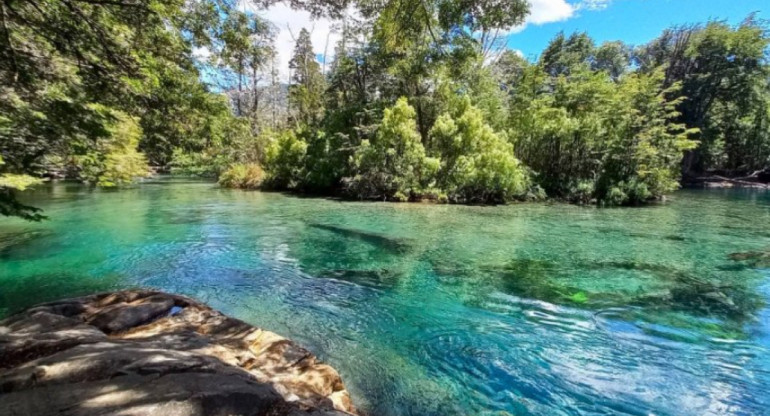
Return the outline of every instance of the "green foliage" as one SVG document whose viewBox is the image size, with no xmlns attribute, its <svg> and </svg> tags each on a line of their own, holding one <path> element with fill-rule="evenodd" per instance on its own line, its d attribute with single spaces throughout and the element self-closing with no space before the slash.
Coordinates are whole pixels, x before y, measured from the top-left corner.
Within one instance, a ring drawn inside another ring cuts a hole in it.
<svg viewBox="0 0 770 416">
<path fill-rule="evenodd" d="M 580 181 L 570 189 L 568 196 L 569 200 L 575 203 L 580 204 L 588 204 L 595 200 L 595 185 L 594 181 L 587 180 Z"/>
<path fill-rule="evenodd" d="M 307 149 L 307 144 L 295 131 L 289 130 L 285 130 L 270 140 L 265 159 L 265 166 L 267 173 L 267 177 L 266 182 L 269 187 L 276 189 L 298 189 L 302 183 L 304 176 L 304 162 Z"/>
<path fill-rule="evenodd" d="M 71 172 L 106 187 L 125 183 L 145 169 L 144 159 L 136 150 L 135 138 L 141 150 L 154 165 L 167 165 L 176 149 L 197 153 L 223 136 L 234 118 L 227 102 L 212 94 L 200 80 L 192 54 L 193 47 L 220 44 L 212 39 L 222 33 L 219 27 L 228 15 L 234 12 L 234 3 L 207 1 L 190 3 L 179 0 L 141 0 L 126 2 L 39 0 L 21 1 L 11 0 L 0 3 L 0 153 L 5 160 L 4 173 L 41 176 L 51 167 L 50 160 L 79 163 L 84 169 Z M 126 120 L 120 128 L 114 125 L 114 114 L 122 114 L 141 126 L 139 138 L 127 132 L 125 137 L 115 130 L 127 129 Z"/>
<path fill-rule="evenodd" d="M 289 90 L 289 100 L 295 121 L 307 125 L 315 125 L 323 113 L 323 104 L 324 80 L 311 43 L 310 34 L 304 27 L 300 32 L 295 45 L 294 54 L 289 64 L 293 82 Z"/>
<path fill-rule="evenodd" d="M 472 203 L 495 203 L 552 196 L 577 202 L 613 205 L 645 203 L 677 188 L 681 172 L 694 175 L 709 171 L 744 175 L 770 166 L 770 74 L 766 56 L 770 39 L 764 23 L 751 16 L 735 27 L 719 22 L 669 29 L 653 42 L 633 50 L 621 42 L 595 43 L 586 33 L 557 34 L 535 64 L 502 47 L 496 35 L 524 22 L 529 8 L 527 1 L 396 0 L 355 2 L 363 19 L 343 15 L 344 4 L 327 0 L 294 0 L 291 5 L 341 18 L 341 35 L 331 62 L 320 64 L 308 30 L 299 31 L 289 67 L 291 78 L 287 89 L 280 84 L 273 41 L 276 29 L 255 12 L 242 10 L 236 1 L 136 0 L 132 1 L 10 0 L 0 1 L 0 116 L 0 213 L 35 217 L 37 213 L 17 203 L 13 193 L 37 182 L 34 178 L 60 172 L 100 186 L 121 186 L 147 173 L 148 163 L 184 174 L 219 177 L 223 186 L 282 189 L 319 193 L 343 193 L 354 198 Z M 214 94 L 203 80 L 215 79 L 222 94 Z M 208 50 L 211 57 L 203 62 L 192 51 Z"/>
<path fill-rule="evenodd" d="M 404 200 L 416 198 L 421 195 L 422 191 L 433 183 L 435 174 L 439 167 L 438 160 L 427 157 L 416 127 L 415 109 L 409 105 L 406 98 L 400 98 L 394 106 L 385 110 L 382 122 L 372 141 L 364 140 L 353 156 L 352 164 L 356 174 L 347 180 L 347 192 L 357 197 L 365 199 Z"/>
<path fill-rule="evenodd" d="M 0 215 L 9 216 L 16 216 L 33 221 L 38 221 L 44 218 L 36 208 L 24 205 L 18 202 L 15 196 L 15 191 L 22 191 L 28 188 L 42 183 L 42 180 L 28 175 L 4 173 L 0 175 Z M 5 163 L 0 155 L 0 169 Z"/>
<path fill-rule="evenodd" d="M 174 151 L 170 165 L 170 172 L 175 175 L 185 176 L 208 177 L 217 177 L 222 170 L 220 162 L 217 158 L 218 154 L 213 154 L 207 149 L 201 152 L 186 152 L 180 149 Z"/>
<path fill-rule="evenodd" d="M 586 203 L 595 200 L 611 205 L 640 203 L 660 196 L 678 187 L 678 168 L 683 152 L 694 147 L 696 143 L 688 139 L 693 132 L 675 121 L 678 115 L 676 107 L 681 101 L 677 87 L 663 88 L 663 72 L 657 71 L 649 75 L 640 73 L 628 75 L 615 82 L 604 72 L 591 72 L 586 69 L 574 69 L 570 76 L 556 77 L 551 94 L 542 85 L 549 80 L 537 74 L 541 69 L 535 68 L 525 78 L 524 91 L 540 91 L 532 101 L 513 102 L 512 135 L 522 160 L 536 172 L 536 179 L 550 195 L 565 197 L 576 202 Z"/>
<path fill-rule="evenodd" d="M 5 188 L 22 191 L 28 188 L 42 183 L 42 180 L 28 175 L 12 174 L 4 174 L 0 176 L 0 188 Z"/>
<path fill-rule="evenodd" d="M 527 69 L 519 86 L 513 92 L 518 98 L 511 102 L 510 137 L 516 147 L 516 155 L 535 172 L 535 180 L 552 197 L 566 197 L 576 183 L 589 180 L 593 181 L 601 168 L 601 158 L 606 142 L 602 136 L 604 123 L 609 124 L 613 109 L 610 104 L 615 87 L 606 75 L 582 69 L 569 77 L 561 76 L 551 80 L 540 67 L 536 66 Z"/>
<path fill-rule="evenodd" d="M 261 186 L 265 178 L 264 170 L 257 164 L 251 163 L 247 164 L 237 163 L 228 167 L 219 177 L 218 183 L 222 186 L 230 188 L 251 189 L 256 189 Z"/>
<path fill-rule="evenodd" d="M 99 111 L 107 112 L 115 119 L 107 128 L 107 136 L 99 141 L 94 148 L 89 150 L 86 154 L 74 156 L 73 161 L 83 180 L 101 187 L 113 187 L 126 185 L 131 183 L 137 178 L 149 176 L 149 169 L 145 156 L 137 150 L 142 131 L 137 119 L 123 113 L 103 108 L 98 108 Z"/>
<path fill-rule="evenodd" d="M 612 105 L 615 110 L 613 130 L 608 130 L 612 135 L 607 145 L 607 152 L 603 159 L 603 170 L 598 176 L 596 194 L 599 200 L 603 200 L 612 205 L 644 202 L 652 198 L 657 198 L 679 187 L 679 162 L 683 153 L 694 148 L 698 143 L 688 138 L 695 132 L 675 121 L 679 114 L 675 109 L 681 100 L 667 98 L 678 94 L 678 86 L 662 89 L 663 73 L 658 71 L 650 75 L 633 74 L 624 78 L 618 86 Z"/>
<path fill-rule="evenodd" d="M 612 42 L 605 42 L 598 48 L 595 51 L 592 64 L 592 69 L 607 72 L 614 80 L 618 79 L 629 70 L 630 59 L 631 51 L 629 47 L 618 41 Z"/>
<path fill-rule="evenodd" d="M 504 202 L 524 194 L 528 185 L 528 179 L 525 170 L 514 156 L 512 145 L 495 133 L 490 126 L 485 123 L 481 110 L 471 105 L 469 97 L 464 97 L 455 104 L 452 113 L 445 113 L 440 116 L 431 130 L 432 148 L 441 162 L 438 178 L 439 187 L 447 192 L 449 199 L 458 202 Z"/>
<path fill-rule="evenodd" d="M 697 128 L 700 145 L 685 156 L 682 168 L 685 173 L 695 175 L 712 170 L 725 170 L 729 172 L 744 173 L 769 166 L 770 136 L 766 127 L 770 103 L 767 98 L 770 91 L 767 54 L 770 38 L 765 23 L 751 16 L 734 28 L 723 22 L 713 21 L 707 24 L 673 28 L 666 31 L 656 40 L 640 48 L 636 54 L 642 72 L 649 72 L 663 66 L 667 85 L 681 84 L 682 93 L 687 99 L 680 102 L 678 122 L 683 123 L 689 128 Z"/>
<path fill-rule="evenodd" d="M 539 63 L 545 72 L 551 76 L 568 75 L 575 69 L 588 63 L 594 52 L 595 47 L 593 41 L 585 32 L 581 33 L 575 32 L 567 38 L 563 33 L 559 33 L 548 45 L 541 56 Z"/>
</svg>

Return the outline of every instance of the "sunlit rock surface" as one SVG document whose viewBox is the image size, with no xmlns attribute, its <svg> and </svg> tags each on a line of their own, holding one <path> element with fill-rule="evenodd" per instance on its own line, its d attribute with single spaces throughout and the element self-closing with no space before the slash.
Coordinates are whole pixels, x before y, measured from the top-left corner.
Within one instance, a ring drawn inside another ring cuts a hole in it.
<svg viewBox="0 0 770 416">
<path fill-rule="evenodd" d="M 302 347 L 274 333 L 257 328 L 218 312 L 189 298 L 159 292 L 138 290 L 95 295 L 40 305 L 0 322 L 0 415 L 8 415 L 212 415 L 343 415 L 355 412 L 339 374 Z"/>
</svg>

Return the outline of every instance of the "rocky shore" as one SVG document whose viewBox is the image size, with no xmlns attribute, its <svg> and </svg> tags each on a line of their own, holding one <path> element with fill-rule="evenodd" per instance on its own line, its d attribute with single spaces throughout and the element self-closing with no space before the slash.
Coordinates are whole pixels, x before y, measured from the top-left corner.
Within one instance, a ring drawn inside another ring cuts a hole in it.
<svg viewBox="0 0 770 416">
<path fill-rule="evenodd" d="M 308 351 L 289 340 L 222 314 L 201 303 L 185 297 L 154 291 L 137 290 L 94 295 L 39 305 L 0 322 L 0 414 L 6 416 L 25 415 L 152 415 L 175 416 L 202 415 L 339 416 L 356 414 L 339 374 Z"/>
</svg>

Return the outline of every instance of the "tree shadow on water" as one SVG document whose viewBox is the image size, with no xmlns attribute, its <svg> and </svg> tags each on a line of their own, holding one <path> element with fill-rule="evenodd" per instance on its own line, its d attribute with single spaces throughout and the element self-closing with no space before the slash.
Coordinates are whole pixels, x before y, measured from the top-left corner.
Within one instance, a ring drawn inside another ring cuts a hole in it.
<svg viewBox="0 0 770 416">
<path fill-rule="evenodd" d="M 64 272 L 58 273 L 42 274 L 20 278 L 9 276 L 0 280 L 0 319 L 36 304 L 67 298 L 103 292 L 118 288 L 125 289 L 133 286 L 123 284 L 123 276 L 116 274 L 106 275 L 98 278 L 77 276 Z"/>
</svg>

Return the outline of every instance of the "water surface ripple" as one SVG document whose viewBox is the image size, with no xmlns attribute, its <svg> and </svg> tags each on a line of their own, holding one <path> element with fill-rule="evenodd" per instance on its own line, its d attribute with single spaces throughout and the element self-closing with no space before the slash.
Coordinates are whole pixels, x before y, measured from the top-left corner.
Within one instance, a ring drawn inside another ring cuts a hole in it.
<svg viewBox="0 0 770 416">
<path fill-rule="evenodd" d="M 55 298 L 120 288 L 151 287 L 194 296 L 227 313 L 295 339 L 340 370 L 357 406 L 372 415 L 770 415 L 770 266 L 766 258 L 737 259 L 730 254 L 770 251 L 770 193 L 753 191 L 679 191 L 665 205 L 633 209 L 596 209 L 557 204 L 530 204 L 501 207 L 479 207 L 345 202 L 220 189 L 210 182 L 160 178 L 121 192 L 96 191 L 74 184 L 58 183 L 24 196 L 26 202 L 43 207 L 50 220 L 37 225 L 0 217 L 0 315 Z"/>
</svg>

